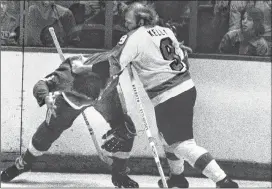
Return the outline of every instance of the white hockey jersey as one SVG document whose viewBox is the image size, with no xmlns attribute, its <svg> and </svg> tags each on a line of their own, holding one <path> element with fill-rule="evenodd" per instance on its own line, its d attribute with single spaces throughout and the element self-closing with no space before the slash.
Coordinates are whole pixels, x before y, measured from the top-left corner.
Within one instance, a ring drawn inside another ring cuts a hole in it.
<svg viewBox="0 0 272 189">
<path fill-rule="evenodd" d="M 130 62 L 134 66 L 142 83 L 152 102 L 155 106 L 183 92 L 188 90 L 194 86 L 193 82 L 188 71 L 187 57 L 185 57 L 184 52 L 179 48 L 179 44 L 173 32 L 168 28 L 159 26 L 149 27 L 143 26 L 129 33 L 121 38 L 117 46 L 112 50 L 114 59 L 121 65 L 121 69 L 124 69 Z"/>
</svg>

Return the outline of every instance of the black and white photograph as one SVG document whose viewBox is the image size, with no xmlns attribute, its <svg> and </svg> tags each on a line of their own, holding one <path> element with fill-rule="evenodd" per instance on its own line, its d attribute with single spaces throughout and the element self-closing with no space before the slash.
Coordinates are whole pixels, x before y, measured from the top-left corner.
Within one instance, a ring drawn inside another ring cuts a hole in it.
<svg viewBox="0 0 272 189">
<path fill-rule="evenodd" d="M 1 77 L 1 161 L 0 165 L 1 177 L 0 188 L 180 188 L 272 188 L 271 145 L 272 141 L 271 122 L 271 4 L 271 0 L 193 0 L 185 1 L 151 0 L 65 0 L 1 0 L 1 47 L 0 63 Z"/>
</svg>

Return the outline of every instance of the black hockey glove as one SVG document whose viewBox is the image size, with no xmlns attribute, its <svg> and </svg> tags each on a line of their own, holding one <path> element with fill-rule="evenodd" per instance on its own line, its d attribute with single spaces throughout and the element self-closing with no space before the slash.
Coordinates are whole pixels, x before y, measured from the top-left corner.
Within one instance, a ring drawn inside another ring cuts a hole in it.
<svg viewBox="0 0 272 189">
<path fill-rule="evenodd" d="M 134 125 L 133 121 L 131 119 L 128 115 L 125 115 L 125 126 L 123 126 L 113 129 L 109 130 L 107 133 L 102 136 L 102 140 L 103 138 L 105 140 L 101 148 L 104 149 L 109 152 L 114 153 L 121 151 L 126 151 L 128 143 L 130 142 L 127 142 L 135 137 L 136 135 L 135 129 L 131 129 L 131 128 L 135 128 Z"/>
</svg>

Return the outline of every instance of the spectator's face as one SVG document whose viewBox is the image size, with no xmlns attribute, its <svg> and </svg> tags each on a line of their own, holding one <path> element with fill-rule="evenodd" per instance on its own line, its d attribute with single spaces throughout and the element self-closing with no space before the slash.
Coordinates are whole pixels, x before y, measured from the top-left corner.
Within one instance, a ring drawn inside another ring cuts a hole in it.
<svg viewBox="0 0 272 189">
<path fill-rule="evenodd" d="M 134 15 L 134 12 L 132 11 L 130 11 L 126 13 L 125 16 L 125 26 L 128 30 L 132 30 L 136 28 L 137 26 L 136 19 Z"/>
<path fill-rule="evenodd" d="M 113 14 L 116 15 L 118 14 L 118 2 L 116 1 L 112 2 L 114 3 L 113 8 Z"/>
<path fill-rule="evenodd" d="M 249 32 L 253 31 L 253 27 L 254 23 L 252 18 L 249 16 L 248 17 L 247 11 L 244 15 L 242 22 L 242 31 L 245 32 Z"/>
<path fill-rule="evenodd" d="M 7 2 L 5 1 L 1 1 L 1 15 L 2 15 L 6 12 L 7 8 Z"/>
<path fill-rule="evenodd" d="M 44 8 L 48 8 L 50 6 L 55 2 L 53 1 L 42 1 L 41 3 Z"/>
<path fill-rule="evenodd" d="M 119 12 L 123 12 L 126 8 L 127 6 L 124 2 L 120 2 L 119 7 Z"/>
</svg>

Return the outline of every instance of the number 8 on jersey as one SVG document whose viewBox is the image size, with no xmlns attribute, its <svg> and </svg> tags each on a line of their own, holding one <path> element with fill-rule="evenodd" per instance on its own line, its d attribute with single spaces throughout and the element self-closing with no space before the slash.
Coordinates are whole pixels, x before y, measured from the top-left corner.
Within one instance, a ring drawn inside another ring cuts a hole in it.
<svg viewBox="0 0 272 189">
<path fill-rule="evenodd" d="M 162 55 L 165 60 L 173 60 L 173 62 L 168 66 L 170 66 L 172 70 L 177 71 L 181 71 L 184 67 L 184 66 L 181 61 L 179 56 L 175 53 L 175 49 L 172 44 L 172 40 L 168 37 L 166 38 L 161 39 L 160 44 L 160 50 Z"/>
</svg>

